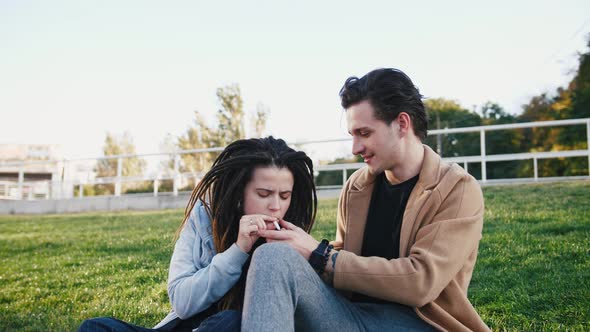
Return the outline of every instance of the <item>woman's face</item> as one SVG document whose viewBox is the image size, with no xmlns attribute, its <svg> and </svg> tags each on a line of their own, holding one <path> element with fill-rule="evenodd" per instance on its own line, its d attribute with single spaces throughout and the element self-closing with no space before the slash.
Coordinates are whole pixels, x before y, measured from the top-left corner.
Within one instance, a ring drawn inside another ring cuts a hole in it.
<svg viewBox="0 0 590 332">
<path fill-rule="evenodd" d="M 286 168 L 279 168 L 272 166 L 267 167 L 256 167 L 253 172 L 251 180 L 246 186 L 244 190 L 244 214 L 263 214 L 274 217 L 283 218 L 289 207 L 294 183 L 293 174 Z"/>
</svg>

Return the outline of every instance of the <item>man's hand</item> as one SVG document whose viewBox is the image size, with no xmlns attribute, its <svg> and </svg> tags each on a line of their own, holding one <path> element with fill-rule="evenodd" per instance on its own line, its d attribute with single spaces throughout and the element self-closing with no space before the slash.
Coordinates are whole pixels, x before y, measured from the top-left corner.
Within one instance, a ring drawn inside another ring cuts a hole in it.
<svg viewBox="0 0 590 332">
<path fill-rule="evenodd" d="M 266 238 L 267 242 L 283 242 L 287 243 L 302 255 L 308 261 L 312 251 L 316 249 L 319 244 L 320 243 L 310 235 L 300 228 L 291 223 L 281 219 L 279 223 L 281 227 L 281 231 L 273 230 L 268 228 L 264 230 L 259 230 L 258 235 Z"/>
</svg>

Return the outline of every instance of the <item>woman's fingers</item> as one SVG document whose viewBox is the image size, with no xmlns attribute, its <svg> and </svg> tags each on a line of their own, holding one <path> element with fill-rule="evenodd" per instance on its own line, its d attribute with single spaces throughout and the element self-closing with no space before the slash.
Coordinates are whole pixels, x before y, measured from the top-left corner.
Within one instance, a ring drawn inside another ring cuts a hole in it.
<svg viewBox="0 0 590 332">
<path fill-rule="evenodd" d="M 262 230 L 267 229 L 267 222 L 265 220 L 258 218 L 256 218 L 256 224 L 258 228 Z"/>
<path fill-rule="evenodd" d="M 253 236 L 258 234 L 259 226 L 255 224 L 254 224 L 247 226 L 246 230 L 250 236 Z"/>
<path fill-rule="evenodd" d="M 240 223 L 239 227 L 240 231 L 246 232 L 247 231 L 249 233 L 252 227 L 258 227 L 258 221 L 254 218 L 245 216 L 240 219 Z"/>
<path fill-rule="evenodd" d="M 249 252 L 253 244 L 257 241 L 260 236 L 259 231 L 267 229 L 266 220 L 269 216 L 257 215 L 246 215 L 241 218 L 239 223 L 238 238 L 237 242 L 241 249 L 245 252 Z"/>
<path fill-rule="evenodd" d="M 245 222 L 249 224 L 256 224 L 260 230 L 277 230 L 275 223 L 278 225 L 278 218 L 262 214 L 253 214 L 251 215 L 245 215 L 241 217 L 240 223 Z"/>
</svg>

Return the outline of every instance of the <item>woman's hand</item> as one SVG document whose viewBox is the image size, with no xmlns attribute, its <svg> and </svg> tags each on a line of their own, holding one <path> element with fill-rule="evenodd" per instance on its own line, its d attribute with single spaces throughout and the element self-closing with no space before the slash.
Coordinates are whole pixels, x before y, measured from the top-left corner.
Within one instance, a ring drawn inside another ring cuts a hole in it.
<svg viewBox="0 0 590 332">
<path fill-rule="evenodd" d="M 312 252 L 316 249 L 319 244 L 319 242 L 301 228 L 282 219 L 279 222 L 282 230 L 277 230 L 273 227 L 267 227 L 266 229 L 259 232 L 259 236 L 265 237 L 268 243 L 275 241 L 287 243 L 298 252 L 307 260 L 308 260 Z"/>
<path fill-rule="evenodd" d="M 240 223 L 239 227 L 238 236 L 236 243 L 241 250 L 246 253 L 250 252 L 255 242 L 260 238 L 259 231 L 269 229 L 274 229 L 273 221 L 278 221 L 277 218 L 265 215 L 259 214 L 254 214 L 250 215 L 245 215 L 240 219 Z"/>
</svg>

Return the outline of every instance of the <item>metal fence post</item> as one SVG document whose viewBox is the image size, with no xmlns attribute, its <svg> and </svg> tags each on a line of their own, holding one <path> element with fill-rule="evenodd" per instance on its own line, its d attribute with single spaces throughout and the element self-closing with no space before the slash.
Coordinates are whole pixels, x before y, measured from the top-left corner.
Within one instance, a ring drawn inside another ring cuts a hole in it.
<svg viewBox="0 0 590 332">
<path fill-rule="evenodd" d="M 342 184 L 344 187 L 345 182 L 346 184 L 347 176 L 347 172 L 346 168 L 343 168 L 342 173 Z"/>
<path fill-rule="evenodd" d="M 117 175 L 115 185 L 115 196 L 121 196 L 121 186 L 122 166 L 122 159 L 123 158 L 119 157 L 117 159 Z"/>
<path fill-rule="evenodd" d="M 590 120 L 588 120 L 587 123 L 587 140 L 588 158 L 588 173 L 590 177 Z"/>
<path fill-rule="evenodd" d="M 63 193 L 64 187 L 63 182 L 65 174 L 65 171 L 66 159 L 63 159 L 58 165 L 58 171 L 56 178 L 52 178 L 52 180 L 51 184 L 52 188 L 51 192 L 50 199 L 60 199 L 63 197 Z"/>
<path fill-rule="evenodd" d="M 533 158 L 534 166 L 534 178 L 536 182 L 538 179 L 538 161 L 537 157 L 535 157 Z"/>
<path fill-rule="evenodd" d="M 53 197 L 53 199 L 64 199 L 65 197 L 65 185 L 67 172 L 66 167 L 67 167 L 67 163 L 65 160 L 64 162 L 61 176 L 58 182 L 59 190 L 57 197 Z"/>
<path fill-rule="evenodd" d="M 159 173 L 154 180 L 153 187 L 153 196 L 156 197 L 158 196 L 159 182 Z"/>
<path fill-rule="evenodd" d="M 17 195 L 18 199 L 21 200 L 23 199 L 23 194 L 24 176 L 24 168 L 21 167 L 19 170 L 18 180 L 18 184 Z"/>
<path fill-rule="evenodd" d="M 178 154 L 174 154 L 174 168 L 173 187 L 173 196 L 178 196 L 179 176 L 179 165 L 180 157 Z"/>
<path fill-rule="evenodd" d="M 481 173 L 482 181 L 485 182 L 487 181 L 486 160 L 486 155 L 485 134 L 485 129 L 482 128 L 480 131 L 480 139 L 481 159 Z"/>
</svg>

